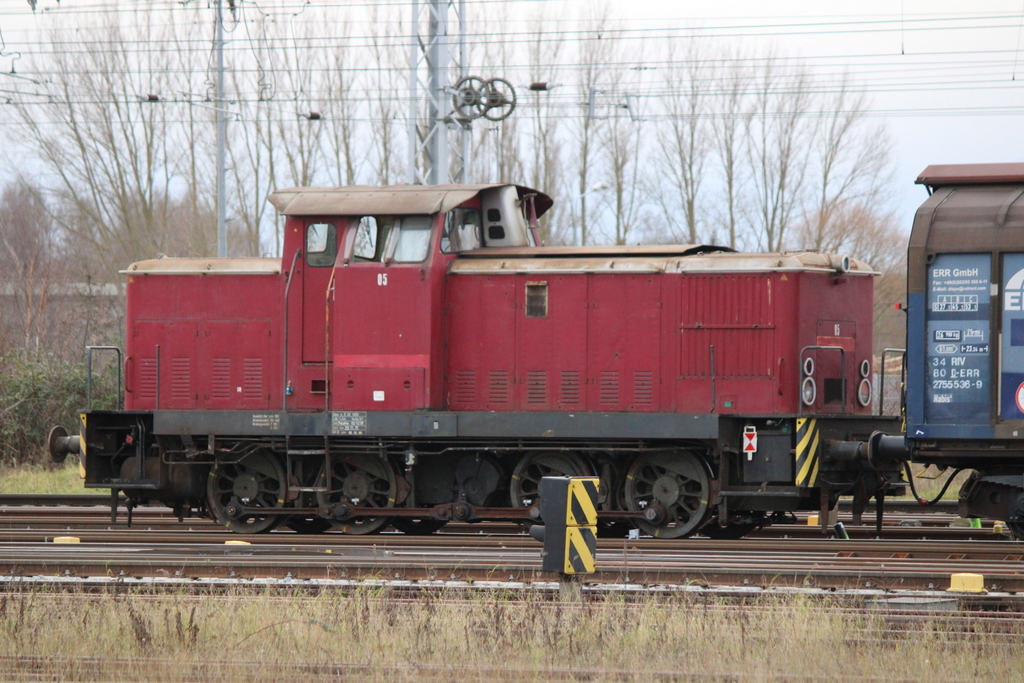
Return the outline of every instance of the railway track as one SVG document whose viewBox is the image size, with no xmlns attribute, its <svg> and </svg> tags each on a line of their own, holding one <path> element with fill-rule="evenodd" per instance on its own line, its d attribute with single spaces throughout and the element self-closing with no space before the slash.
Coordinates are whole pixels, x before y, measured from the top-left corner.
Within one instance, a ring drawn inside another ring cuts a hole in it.
<svg viewBox="0 0 1024 683">
<path fill-rule="evenodd" d="M 121 507 L 113 516 L 109 507 L 110 497 L 93 495 L 53 496 L 0 495 L 0 540 L 43 540 L 47 531 L 125 530 L 130 528 L 167 531 L 196 530 L 225 531 L 208 518 L 192 517 L 180 521 L 169 508 L 147 507 L 134 510 L 129 528 L 127 512 Z M 956 525 L 955 502 L 946 500 L 941 505 L 924 508 L 911 501 L 900 501 L 886 517 L 881 537 L 897 539 L 964 539 L 989 540 L 993 538 L 993 529 L 990 524 L 980 530 Z M 820 526 L 807 524 L 807 514 L 800 514 L 795 524 L 778 524 L 754 531 L 748 536 L 756 538 L 822 538 Z M 464 523 L 452 522 L 441 530 L 441 534 L 521 534 L 523 528 L 513 523 Z M 875 538 L 874 513 L 870 507 L 865 514 L 861 525 L 855 525 L 847 506 L 841 506 L 838 521 L 843 522 L 851 538 L 860 539 Z M 294 532 L 281 528 L 274 535 L 283 534 L 294 538 Z M 12 533 L 36 531 L 37 535 Z M 338 535 L 327 532 L 326 538 Z M 112 536 L 107 542 L 117 542 Z"/>
<path fill-rule="evenodd" d="M 114 584 L 201 586 L 304 584 L 313 588 L 373 581 L 413 589 L 474 585 L 550 589 L 557 584 L 539 570 L 540 546 L 513 524 L 449 524 L 442 532 L 426 538 L 390 533 L 363 536 L 329 533 L 308 536 L 285 531 L 249 536 L 235 535 L 207 519 L 193 518 L 181 522 L 166 508 L 138 508 L 130 528 L 123 510 L 112 523 L 108 496 L 0 496 L 0 571 L 9 585 L 61 581 L 69 585 L 97 587 Z M 849 512 L 839 512 L 853 540 L 822 539 L 820 528 L 805 523 L 772 526 L 744 540 L 600 539 L 598 546 L 598 572 L 585 580 L 588 590 L 608 589 L 645 590 L 685 587 L 689 590 L 729 592 L 756 590 L 840 591 L 886 595 L 893 591 L 921 591 L 939 594 L 949 585 L 951 573 L 983 573 L 990 596 L 969 599 L 998 603 L 1024 601 L 1024 546 L 994 536 L 992 530 L 948 526 L 955 516 L 948 505 L 938 507 L 939 512 L 922 512 L 915 504 L 888 515 L 882 539 L 874 538 L 874 525 L 852 526 Z M 77 536 L 78 544 L 54 544 L 55 537 Z M 250 545 L 226 545 L 243 540 Z"/>
<path fill-rule="evenodd" d="M 337 535 L 310 540 L 297 535 L 274 534 L 250 538 L 251 545 L 224 545 L 227 536 L 219 532 L 135 532 L 118 532 L 116 542 L 105 532 L 82 532 L 81 543 L 67 544 L 7 541 L 0 543 L 0 573 L 8 577 L 98 577 L 105 581 L 171 580 L 185 585 L 198 579 L 246 583 L 267 580 L 317 586 L 323 582 L 379 580 L 425 586 L 486 581 L 521 586 L 551 581 L 550 575 L 539 573 L 540 546 L 525 536 L 443 535 L 421 538 L 393 534 L 368 537 Z M 692 539 L 684 543 L 654 539 L 608 540 L 598 542 L 597 573 L 586 578 L 587 585 L 643 587 L 686 586 L 701 588 L 725 586 L 759 589 L 867 590 L 884 592 L 913 590 L 942 591 L 949 585 L 951 573 L 983 573 L 989 591 L 1007 600 L 1024 591 L 1024 547 L 1015 543 L 991 541 L 865 541 L 766 539 L 731 541 Z"/>
</svg>

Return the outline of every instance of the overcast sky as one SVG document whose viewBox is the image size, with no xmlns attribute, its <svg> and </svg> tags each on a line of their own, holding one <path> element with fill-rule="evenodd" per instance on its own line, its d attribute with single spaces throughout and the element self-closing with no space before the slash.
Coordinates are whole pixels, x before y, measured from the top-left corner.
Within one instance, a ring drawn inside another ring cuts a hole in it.
<svg viewBox="0 0 1024 683">
<path fill-rule="evenodd" d="M 927 194 L 912 182 L 928 164 L 1023 161 L 1020 118 L 1024 115 L 1024 62 L 1020 55 L 1024 0 L 1004 1 L 881 0 L 850 2 L 788 0 L 781 2 L 735 0 L 710 3 L 693 0 L 607 0 L 624 35 L 700 41 L 716 48 L 772 46 L 781 57 L 803 62 L 823 83 L 834 82 L 845 72 L 853 76 L 870 97 L 873 115 L 886 122 L 893 137 L 896 168 L 894 204 L 907 230 L 915 208 Z M 34 15 L 27 0 L 0 0 L 1 73 L 10 72 L 16 53 L 31 54 L 33 42 L 56 14 L 88 21 L 89 13 L 103 9 L 136 10 L 147 5 L 169 6 L 175 3 L 133 0 L 39 0 Z M 493 35 L 505 25 L 488 26 L 487 15 L 500 1 L 507 8 L 532 16 L 539 6 L 557 16 L 578 16 L 593 0 L 468 0 L 468 15 L 473 35 Z M 302 10 L 306 0 L 262 0 L 248 4 L 285 17 Z M 311 5 L 328 16 L 340 6 L 359 6 L 368 2 L 311 1 Z M 0 80 L 0 91 L 18 86 L 20 80 L 8 75 Z M 383 4 L 403 6 L 409 3 L 390 0 Z M 10 113 L 0 113 L 0 119 L 10 120 Z"/>
</svg>

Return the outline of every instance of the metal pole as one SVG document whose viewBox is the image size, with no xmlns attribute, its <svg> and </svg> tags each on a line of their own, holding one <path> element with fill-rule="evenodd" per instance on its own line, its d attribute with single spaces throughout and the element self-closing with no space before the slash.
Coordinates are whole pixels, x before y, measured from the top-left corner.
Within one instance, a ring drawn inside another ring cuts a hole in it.
<svg viewBox="0 0 1024 683">
<path fill-rule="evenodd" d="M 448 41 L 448 0 L 430 0 L 431 6 L 429 22 L 428 60 L 429 64 L 429 96 L 428 119 L 431 130 L 429 142 L 430 167 L 428 175 L 428 184 L 433 185 L 447 183 L 449 178 L 448 157 L 448 138 L 447 125 L 443 120 L 446 113 L 442 108 L 447 101 L 445 89 L 448 84 L 447 72 L 450 66 L 450 51 Z"/>
<path fill-rule="evenodd" d="M 216 0 L 216 15 L 215 48 L 217 56 L 216 108 L 217 144 L 217 255 L 222 258 L 227 256 L 226 213 L 226 121 L 224 109 L 224 43 L 222 6 L 223 0 Z"/>
<path fill-rule="evenodd" d="M 417 0 L 412 0 L 411 31 L 411 45 L 409 66 L 410 70 L 410 105 L 409 124 L 408 159 L 407 182 L 414 185 L 416 181 L 416 163 L 419 149 L 418 128 L 419 103 L 418 98 L 418 75 L 417 71 L 419 54 L 419 5 Z"/>
<path fill-rule="evenodd" d="M 472 127 L 463 125 L 460 132 L 460 140 L 462 164 L 459 181 L 463 183 L 471 183 L 474 179 L 472 173 Z M 467 22 L 465 0 L 459 0 L 459 79 L 468 76 L 468 53 L 466 40 Z"/>
</svg>

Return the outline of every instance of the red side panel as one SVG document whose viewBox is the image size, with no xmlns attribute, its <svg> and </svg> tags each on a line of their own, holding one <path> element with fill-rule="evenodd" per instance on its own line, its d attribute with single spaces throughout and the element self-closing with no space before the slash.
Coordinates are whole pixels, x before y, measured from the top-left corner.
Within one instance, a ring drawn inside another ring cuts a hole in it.
<svg viewBox="0 0 1024 683">
<path fill-rule="evenodd" d="M 129 278 L 127 310 L 126 408 L 130 410 L 183 410 L 202 409 L 225 410 L 269 409 L 282 394 L 282 278 L 274 275 L 134 275 Z"/>
<path fill-rule="evenodd" d="M 756 413 L 779 413 L 777 378 L 779 370 L 778 318 L 777 311 L 785 283 L 778 281 L 778 274 L 702 274 L 681 276 L 679 356 L 680 380 L 678 384 L 677 407 L 682 412 Z"/>
<path fill-rule="evenodd" d="M 586 401 L 587 317 L 587 279 L 578 275 L 550 276 L 534 276 L 520 275 L 515 278 L 520 303 L 517 307 L 516 362 L 517 387 L 515 404 L 518 410 L 582 410 Z M 547 310 L 544 316 L 530 317 L 525 309 L 525 292 L 528 285 L 547 287 Z"/>
<path fill-rule="evenodd" d="M 131 389 L 128 398 L 132 404 L 128 409 L 155 409 L 158 405 L 162 409 L 184 410 L 197 408 L 199 387 L 197 322 L 193 321 L 170 320 L 137 322 L 132 329 L 127 362 L 127 386 Z M 156 395 L 159 387 L 159 403 Z"/>
<path fill-rule="evenodd" d="M 840 346 L 846 350 L 846 400 L 836 394 L 842 368 L 835 352 L 816 352 L 818 399 L 804 413 L 870 412 L 856 405 L 859 363 L 871 357 L 869 345 L 858 341 L 871 338 L 872 280 L 866 277 L 841 277 L 826 273 L 772 271 L 756 273 L 632 274 L 456 275 L 448 280 L 446 401 L 451 410 L 480 411 L 524 410 L 647 411 L 757 415 L 791 415 L 800 412 L 800 348 L 811 345 Z M 546 316 L 527 315 L 527 287 L 546 285 L 548 307 Z"/>
<path fill-rule="evenodd" d="M 590 384 L 588 388 L 588 408 L 593 411 L 654 411 L 664 409 L 658 403 L 660 382 L 661 348 L 661 300 L 660 277 L 649 275 L 590 275 L 590 307 L 588 321 L 587 365 Z"/>
<path fill-rule="evenodd" d="M 862 379 L 859 370 L 862 362 L 872 363 L 873 305 L 873 278 L 808 273 L 802 276 L 798 311 L 794 313 L 801 322 L 795 353 L 808 346 L 838 347 L 844 350 L 842 354 L 833 348 L 809 350 L 803 356 L 814 360 L 813 377 L 817 391 L 814 403 L 803 408 L 804 412 L 815 414 L 862 414 L 871 413 L 876 406 L 861 406 L 857 400 L 857 389 Z M 793 373 L 797 381 L 803 381 L 799 369 Z M 845 396 L 842 381 L 845 377 Z"/>
<path fill-rule="evenodd" d="M 654 276 L 565 274 L 561 275 L 455 276 L 448 281 L 448 404 L 451 410 L 655 411 L 668 409 L 661 404 L 660 379 L 663 330 L 660 279 Z M 528 316 L 525 304 L 527 286 L 547 287 L 547 315 Z"/>
<path fill-rule="evenodd" d="M 203 407 L 210 409 L 268 409 L 271 405 L 270 387 L 277 384 L 267 371 L 280 367 L 280 332 L 265 322 L 211 321 L 200 324 L 200 357 L 203 368 L 200 384 Z"/>
<path fill-rule="evenodd" d="M 513 385 L 515 358 L 517 300 L 514 276 L 470 276 L 450 278 L 448 284 L 448 374 L 446 397 L 450 410 L 507 410 L 513 407 Z"/>
</svg>

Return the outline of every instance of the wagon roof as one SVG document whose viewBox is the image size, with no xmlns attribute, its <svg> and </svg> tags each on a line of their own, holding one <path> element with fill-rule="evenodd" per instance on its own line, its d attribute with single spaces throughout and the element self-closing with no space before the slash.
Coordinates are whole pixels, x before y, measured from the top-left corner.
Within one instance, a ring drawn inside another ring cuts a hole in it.
<svg viewBox="0 0 1024 683">
<path fill-rule="evenodd" d="M 463 254 L 450 265 L 451 272 L 457 274 L 490 273 L 530 273 L 534 274 L 611 272 L 624 273 L 703 273 L 810 272 L 839 272 L 844 258 L 840 255 L 809 252 L 750 254 L 726 252 L 713 253 L 699 252 L 689 255 L 677 252 L 672 255 L 658 255 L 642 252 L 637 255 L 618 253 L 595 253 L 594 249 L 578 250 L 572 256 L 528 258 L 494 254 L 489 258 L 476 258 L 481 252 L 498 250 L 477 250 Z M 849 275 L 879 275 L 867 263 L 849 258 Z M 687 245 L 681 245 L 676 250 L 685 250 Z"/>
<path fill-rule="evenodd" d="M 333 215 L 376 215 L 385 214 L 398 215 L 443 213 L 474 197 L 483 190 L 508 186 L 507 184 L 487 184 L 475 185 L 450 184 L 433 186 L 415 185 L 324 187 L 300 187 L 278 190 L 267 198 L 280 213 L 290 216 Z M 535 204 L 537 216 L 542 216 L 553 204 L 553 200 L 545 194 L 523 186 L 515 185 L 520 197 L 536 195 Z"/>
<path fill-rule="evenodd" d="M 986 164 L 963 164 L 929 165 L 914 182 L 932 187 L 938 187 L 950 185 L 999 184 L 1010 184 L 1024 183 L 1024 163 L 990 163 Z"/>
<path fill-rule="evenodd" d="M 281 262 L 279 258 L 188 258 L 165 257 L 134 262 L 119 273 L 131 275 L 136 274 L 277 274 L 281 272 Z"/>
</svg>

